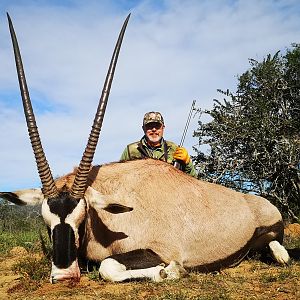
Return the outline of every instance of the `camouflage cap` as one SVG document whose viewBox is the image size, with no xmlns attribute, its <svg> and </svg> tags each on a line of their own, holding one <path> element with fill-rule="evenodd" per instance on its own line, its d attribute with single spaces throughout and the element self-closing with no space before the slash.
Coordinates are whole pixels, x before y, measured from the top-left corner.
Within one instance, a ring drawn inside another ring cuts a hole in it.
<svg viewBox="0 0 300 300">
<path fill-rule="evenodd" d="M 163 125 L 164 125 L 164 120 L 161 114 L 162 113 L 156 112 L 152 112 L 154 111 L 150 112 L 149 112 L 144 115 L 143 122 L 143 126 L 149 123 L 153 122 L 157 122 Z"/>
</svg>

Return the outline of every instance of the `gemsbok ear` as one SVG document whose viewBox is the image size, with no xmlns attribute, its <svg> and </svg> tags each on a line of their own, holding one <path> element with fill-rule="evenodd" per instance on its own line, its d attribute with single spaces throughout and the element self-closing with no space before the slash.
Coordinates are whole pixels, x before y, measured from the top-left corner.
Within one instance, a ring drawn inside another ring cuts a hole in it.
<svg viewBox="0 0 300 300">
<path fill-rule="evenodd" d="M 25 205 L 35 205 L 42 204 L 43 200 L 44 200 L 44 196 L 41 189 L 29 189 L 25 190 L 20 190 L 12 192 L 1 192 L 0 194 L 0 198 L 2 198 L 8 201 L 20 206 Z"/>
<path fill-rule="evenodd" d="M 85 198 L 88 203 L 90 207 L 92 207 L 97 210 L 101 209 L 111 213 L 114 214 L 129 212 L 133 210 L 133 208 L 131 207 L 126 206 L 120 203 L 116 199 L 113 195 L 104 195 L 89 186 L 86 191 L 85 194 Z"/>
</svg>

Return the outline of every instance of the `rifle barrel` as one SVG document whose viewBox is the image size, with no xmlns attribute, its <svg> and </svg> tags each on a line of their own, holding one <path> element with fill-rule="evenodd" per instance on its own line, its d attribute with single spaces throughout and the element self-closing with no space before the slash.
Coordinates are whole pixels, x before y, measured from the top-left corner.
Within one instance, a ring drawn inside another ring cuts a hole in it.
<svg viewBox="0 0 300 300">
<path fill-rule="evenodd" d="M 191 119 L 192 113 L 193 112 L 196 101 L 197 100 L 193 100 L 192 104 L 188 117 L 183 133 L 179 146 L 181 146 L 179 147 L 183 146 L 184 141 L 186 136 L 189 125 Z"/>
</svg>

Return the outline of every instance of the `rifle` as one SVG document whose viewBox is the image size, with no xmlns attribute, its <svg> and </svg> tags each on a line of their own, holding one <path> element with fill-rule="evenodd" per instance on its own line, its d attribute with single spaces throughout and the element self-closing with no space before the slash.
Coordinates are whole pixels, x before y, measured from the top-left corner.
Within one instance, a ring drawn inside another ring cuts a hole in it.
<svg viewBox="0 0 300 300">
<path fill-rule="evenodd" d="M 192 104 L 187 120 L 183 133 L 179 146 L 180 147 L 182 147 L 185 139 L 190 122 L 193 110 L 194 110 L 194 105 L 195 107 L 196 100 L 193 100 Z M 180 169 L 181 169 L 182 166 L 181 165 L 179 161 L 175 161 L 174 166 L 175 168 Z"/>
</svg>

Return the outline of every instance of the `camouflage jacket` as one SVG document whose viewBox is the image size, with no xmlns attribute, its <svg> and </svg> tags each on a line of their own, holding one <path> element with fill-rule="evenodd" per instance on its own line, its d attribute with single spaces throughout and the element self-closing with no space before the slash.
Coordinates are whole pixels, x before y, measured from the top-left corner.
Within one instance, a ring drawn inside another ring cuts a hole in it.
<svg viewBox="0 0 300 300">
<path fill-rule="evenodd" d="M 148 145 L 144 136 L 140 141 L 129 144 L 124 150 L 121 156 L 120 160 L 129 160 L 143 158 L 147 157 L 162 160 L 172 164 L 176 161 L 173 158 L 173 154 L 178 146 L 178 145 L 172 142 L 162 139 L 161 145 L 158 147 L 152 147 Z M 186 173 L 194 177 L 198 177 L 197 176 L 195 169 L 191 160 L 187 165 L 183 166 L 182 170 Z"/>
</svg>

